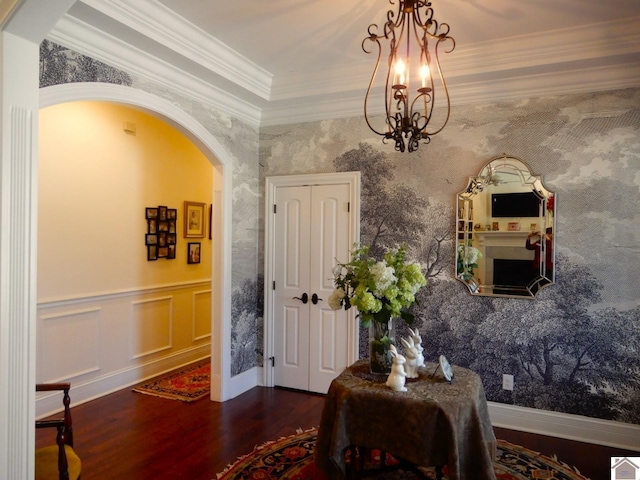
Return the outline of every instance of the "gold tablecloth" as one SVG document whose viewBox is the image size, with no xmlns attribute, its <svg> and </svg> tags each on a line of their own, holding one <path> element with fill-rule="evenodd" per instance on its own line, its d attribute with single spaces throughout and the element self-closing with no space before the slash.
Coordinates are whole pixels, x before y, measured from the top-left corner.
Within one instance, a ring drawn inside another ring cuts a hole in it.
<svg viewBox="0 0 640 480">
<path fill-rule="evenodd" d="M 407 392 L 395 392 L 385 385 L 386 377 L 369 374 L 368 360 L 360 360 L 349 367 L 332 382 L 325 401 L 318 433 L 315 453 L 317 466 L 331 479 L 342 478 L 345 474 L 344 450 L 351 445 L 380 449 L 419 466 L 432 466 L 447 465 L 449 480 L 496 480 L 492 462 L 496 454 L 496 441 L 488 413 L 485 393 L 479 376 L 470 370 L 453 366 L 454 380 L 451 384 L 443 379 L 441 369 L 431 378 L 438 364 L 428 364 L 419 370 L 419 379 L 406 382 Z"/>
</svg>

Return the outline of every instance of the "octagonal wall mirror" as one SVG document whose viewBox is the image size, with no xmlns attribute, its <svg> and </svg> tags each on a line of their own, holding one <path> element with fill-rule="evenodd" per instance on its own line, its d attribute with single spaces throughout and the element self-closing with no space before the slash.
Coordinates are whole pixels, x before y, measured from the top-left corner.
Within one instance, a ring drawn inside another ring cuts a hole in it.
<svg viewBox="0 0 640 480">
<path fill-rule="evenodd" d="M 543 185 L 541 176 L 533 175 L 527 164 L 519 158 L 504 155 L 492 159 L 483 167 L 478 176 L 469 178 L 467 189 L 457 195 L 456 247 L 456 278 L 464 283 L 473 295 L 527 298 L 534 298 L 538 291 L 554 283 L 555 221 L 555 195 Z"/>
</svg>

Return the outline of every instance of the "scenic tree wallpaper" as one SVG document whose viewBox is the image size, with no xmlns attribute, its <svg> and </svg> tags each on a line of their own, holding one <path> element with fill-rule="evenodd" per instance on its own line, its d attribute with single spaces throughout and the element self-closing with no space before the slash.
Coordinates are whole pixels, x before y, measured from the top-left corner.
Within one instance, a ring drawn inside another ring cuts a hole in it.
<svg viewBox="0 0 640 480">
<path fill-rule="evenodd" d="M 420 262 L 428 281 L 414 310 L 428 361 L 444 353 L 453 365 L 471 368 L 481 375 L 489 401 L 640 424 L 640 205 L 640 89 L 553 96 L 474 105 L 455 106 L 445 129 L 415 153 L 397 153 L 371 132 L 361 117 L 255 129 L 162 87 L 117 70 L 49 42 L 42 43 L 41 86 L 74 82 L 111 82 L 149 92 L 179 105 L 209 130 L 228 151 L 233 161 L 233 180 L 231 370 L 234 376 L 263 364 L 263 332 L 264 178 L 273 175 L 360 171 L 362 175 L 361 241 L 375 252 L 407 243 L 410 257 Z M 556 284 L 541 290 L 533 300 L 475 296 L 455 277 L 455 197 L 492 157 L 504 154 L 522 159 L 556 196 Z M 501 386 L 503 373 L 515 375 L 515 390 L 505 391 Z M 367 356 L 367 332 L 360 331 L 360 356 Z"/>
<path fill-rule="evenodd" d="M 406 242 L 412 258 L 420 261 L 428 281 L 413 309 L 425 349 L 425 358 L 434 362 L 442 353 L 455 365 L 471 368 L 480 374 L 490 401 L 640 424 L 640 304 L 637 293 L 640 235 L 640 95 L 637 89 L 454 108 L 448 128 L 413 154 L 394 153 L 392 145 L 384 145 L 353 119 L 269 128 L 261 131 L 261 157 L 266 175 L 359 170 L 362 174 L 361 241 L 379 252 Z M 455 197 L 491 158 L 504 153 L 522 158 L 557 196 L 556 284 L 541 290 L 534 299 L 473 296 L 454 276 Z M 514 391 L 502 390 L 502 373 L 514 374 Z M 367 331 L 360 330 L 360 356 L 367 356 Z M 399 321 L 399 336 L 405 336 L 406 327 Z"/>
</svg>

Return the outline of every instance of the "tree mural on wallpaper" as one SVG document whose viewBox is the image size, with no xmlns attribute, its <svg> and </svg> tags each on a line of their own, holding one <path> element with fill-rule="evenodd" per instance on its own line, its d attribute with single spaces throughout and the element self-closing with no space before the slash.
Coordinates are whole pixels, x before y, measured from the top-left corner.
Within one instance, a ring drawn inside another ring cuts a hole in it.
<svg viewBox="0 0 640 480">
<path fill-rule="evenodd" d="M 471 297 L 449 273 L 453 260 L 453 208 L 422 197 L 409 187 L 394 181 L 394 165 L 387 155 L 362 142 L 358 147 L 335 158 L 334 165 L 338 171 L 362 171 L 361 239 L 363 244 L 371 244 L 378 255 L 386 248 L 407 242 L 412 257 L 421 262 L 430 283 L 418 294 L 418 302 L 413 308 L 425 347 L 425 357 L 433 362 L 442 352 L 458 365 L 472 369 L 481 374 L 489 400 L 535 408 L 639 423 L 639 409 L 628 397 L 640 388 L 637 346 L 640 342 L 637 317 L 639 309 L 624 313 L 614 309 L 589 310 L 600 301 L 602 287 L 587 265 L 570 259 L 561 253 L 557 253 L 557 284 L 540 292 L 534 301 L 491 297 Z M 502 373 L 513 373 L 517 386 L 514 392 L 502 390 Z M 368 331 L 360 330 L 360 356 L 367 356 Z M 407 336 L 406 327 L 401 321 L 397 327 L 398 337 Z"/>
<path fill-rule="evenodd" d="M 261 273 L 256 280 L 246 279 L 240 288 L 236 289 L 232 295 L 231 314 L 233 319 L 231 337 L 231 374 L 236 375 L 255 366 L 256 357 L 262 357 L 262 339 L 255 336 L 258 329 L 262 330 L 264 309 L 263 282 L 264 278 Z"/>
<path fill-rule="evenodd" d="M 40 45 L 40 87 L 77 82 L 100 82 L 131 86 L 132 80 L 128 74 L 85 55 L 79 54 L 67 48 L 45 39 Z"/>
<path fill-rule="evenodd" d="M 628 397 L 640 387 L 637 360 L 637 346 L 640 342 L 637 319 L 640 314 L 640 307 L 625 313 L 612 309 L 590 311 L 589 306 L 598 301 L 601 287 L 586 265 L 577 264 L 561 254 L 557 255 L 558 285 L 542 290 L 535 301 L 477 297 L 470 304 L 468 292 L 460 290 L 455 280 L 433 279 L 420 294 L 416 315 L 421 321 L 426 359 L 434 360 L 442 352 L 456 364 L 476 370 L 482 377 L 489 400 L 536 408 L 638 423 L 640 410 Z M 501 390 L 502 373 L 513 373 L 517 386 L 514 392 Z"/>
<path fill-rule="evenodd" d="M 360 143 L 358 148 L 346 152 L 333 160 L 337 172 L 354 171 L 361 171 L 361 243 L 371 246 L 370 252 L 375 256 L 380 256 L 385 249 L 405 243 L 409 245 L 410 255 L 421 262 L 427 276 L 435 276 L 447 266 L 452 254 L 450 243 L 453 228 L 452 209 L 440 204 L 431 204 L 428 199 L 421 197 L 412 189 L 404 185 L 393 184 L 394 176 L 394 165 L 385 154 L 364 143 Z"/>
</svg>

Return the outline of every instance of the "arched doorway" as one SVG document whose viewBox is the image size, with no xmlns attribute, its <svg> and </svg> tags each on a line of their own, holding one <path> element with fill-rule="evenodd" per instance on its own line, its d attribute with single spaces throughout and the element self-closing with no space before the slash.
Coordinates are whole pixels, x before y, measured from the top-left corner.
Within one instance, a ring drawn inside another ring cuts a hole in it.
<svg viewBox="0 0 640 480">
<path fill-rule="evenodd" d="M 229 155 L 216 139 L 195 119 L 176 106 L 154 95 L 124 86 L 96 83 L 75 83 L 47 87 L 40 90 L 40 108 L 68 102 L 87 100 L 111 102 L 129 106 L 143 111 L 161 119 L 173 126 L 193 142 L 211 162 L 216 172 L 212 195 L 213 199 L 212 225 L 214 238 L 212 257 L 212 303 L 211 350 L 212 376 L 211 399 L 215 401 L 224 401 L 232 396 L 229 390 L 230 370 L 230 290 L 231 276 L 230 269 L 231 247 L 230 237 L 231 187 L 231 161 Z"/>
</svg>

